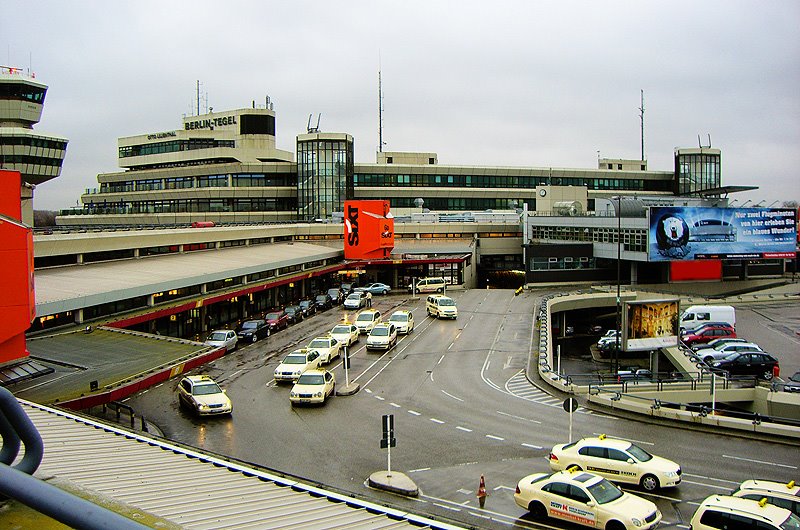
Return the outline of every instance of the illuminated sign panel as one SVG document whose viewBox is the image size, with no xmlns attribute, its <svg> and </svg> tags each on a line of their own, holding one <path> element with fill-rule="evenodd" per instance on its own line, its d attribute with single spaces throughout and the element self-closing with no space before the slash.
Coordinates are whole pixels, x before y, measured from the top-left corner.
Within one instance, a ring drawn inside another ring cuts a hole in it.
<svg viewBox="0 0 800 530">
<path fill-rule="evenodd" d="M 372 200 L 364 201 L 345 201 L 344 208 L 344 251 L 345 259 L 366 259 L 385 258 L 389 256 L 394 246 L 394 220 L 391 214 L 389 201 Z"/>
<path fill-rule="evenodd" d="M 755 259 L 794 258 L 797 235 L 797 211 L 793 209 L 742 208 L 650 207 L 649 212 L 649 261 L 697 260 L 704 259 Z"/>
<path fill-rule="evenodd" d="M 625 302 L 625 324 L 623 328 L 623 342 L 625 351 L 649 350 L 678 345 L 679 321 L 679 302 L 676 298 L 671 300 L 653 300 L 630 302 Z"/>
</svg>

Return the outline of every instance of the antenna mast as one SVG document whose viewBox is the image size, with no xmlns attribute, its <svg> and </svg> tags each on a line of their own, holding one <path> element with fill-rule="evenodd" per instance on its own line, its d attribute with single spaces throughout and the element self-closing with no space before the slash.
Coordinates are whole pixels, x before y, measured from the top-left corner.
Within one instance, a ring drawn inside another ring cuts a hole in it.
<svg viewBox="0 0 800 530">
<path fill-rule="evenodd" d="M 379 83 L 378 87 L 379 91 L 379 146 L 379 152 L 381 152 L 384 144 L 383 139 L 382 111 L 382 84 L 380 64 L 379 63 L 379 68 L 378 77 Z"/>
<path fill-rule="evenodd" d="M 644 114 L 645 110 L 643 93 L 643 89 L 640 89 L 641 97 L 641 105 L 639 108 L 640 113 L 641 131 L 641 160 L 645 162 L 645 146 L 644 123 Z"/>
</svg>

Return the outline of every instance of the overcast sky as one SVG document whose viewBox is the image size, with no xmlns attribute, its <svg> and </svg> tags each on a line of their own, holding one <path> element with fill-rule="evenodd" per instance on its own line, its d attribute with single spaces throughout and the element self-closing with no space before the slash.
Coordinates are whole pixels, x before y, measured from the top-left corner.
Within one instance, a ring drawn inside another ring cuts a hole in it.
<svg viewBox="0 0 800 530">
<path fill-rule="evenodd" d="M 349 133 L 355 137 L 356 163 L 374 163 L 378 142 L 378 69 L 383 73 L 385 151 L 436 151 L 440 165 L 490 165 L 536 167 L 597 168 L 597 157 L 640 158 L 640 90 L 644 90 L 646 156 L 651 170 L 672 170 L 674 147 L 695 147 L 700 140 L 722 150 L 723 185 L 759 185 L 760 190 L 736 196 L 757 203 L 800 199 L 800 2 L 794 1 L 487 1 L 192 2 L 0 1 L 0 64 L 29 68 L 49 87 L 43 117 L 36 130 L 70 139 L 61 177 L 36 188 L 35 209 L 59 209 L 75 205 L 85 188 L 97 187 L 96 174 L 117 171 L 117 137 L 178 129 L 183 115 L 192 113 L 197 80 L 208 105 L 219 111 L 249 106 L 269 95 L 275 104 L 278 148 L 295 151 L 295 135 L 305 132 L 309 115 L 322 113 L 321 131 Z"/>
</svg>

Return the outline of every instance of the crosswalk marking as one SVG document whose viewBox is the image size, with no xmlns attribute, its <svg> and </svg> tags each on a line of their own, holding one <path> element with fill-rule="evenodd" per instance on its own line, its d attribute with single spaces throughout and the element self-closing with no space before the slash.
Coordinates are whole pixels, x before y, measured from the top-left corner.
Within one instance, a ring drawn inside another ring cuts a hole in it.
<svg viewBox="0 0 800 530">
<path fill-rule="evenodd" d="M 539 404 L 552 407 L 562 407 L 563 400 L 554 397 L 530 383 L 525 376 L 524 372 L 520 371 L 507 381 L 505 387 L 508 392 L 513 395 L 522 399 Z M 581 407 L 575 412 L 578 413 L 596 415 L 594 412 Z"/>
</svg>

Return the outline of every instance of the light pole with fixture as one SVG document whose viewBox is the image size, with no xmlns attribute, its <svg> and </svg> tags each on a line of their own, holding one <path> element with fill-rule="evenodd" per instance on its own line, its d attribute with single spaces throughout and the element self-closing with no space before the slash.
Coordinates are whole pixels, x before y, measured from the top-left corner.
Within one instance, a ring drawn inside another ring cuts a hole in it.
<svg viewBox="0 0 800 530">
<path fill-rule="evenodd" d="M 621 246 L 622 242 L 621 223 L 621 196 L 617 196 L 617 207 L 616 211 L 617 219 L 617 281 L 616 304 L 616 333 L 614 354 L 612 360 L 612 374 L 616 374 L 619 369 L 618 363 L 621 339 L 621 275 Z"/>
</svg>

